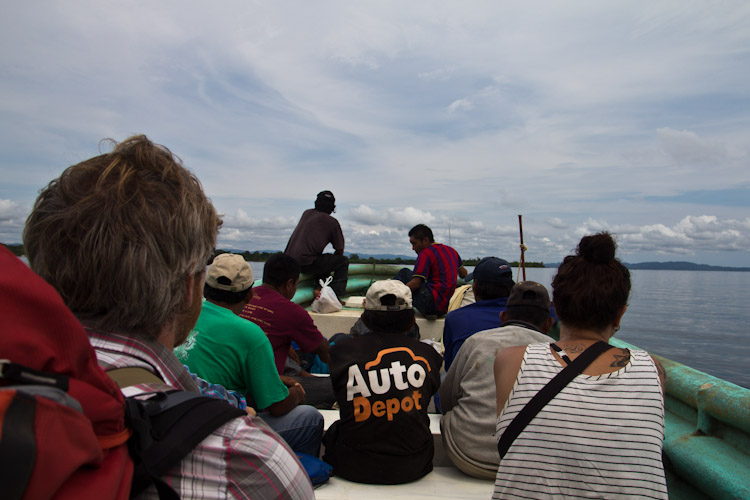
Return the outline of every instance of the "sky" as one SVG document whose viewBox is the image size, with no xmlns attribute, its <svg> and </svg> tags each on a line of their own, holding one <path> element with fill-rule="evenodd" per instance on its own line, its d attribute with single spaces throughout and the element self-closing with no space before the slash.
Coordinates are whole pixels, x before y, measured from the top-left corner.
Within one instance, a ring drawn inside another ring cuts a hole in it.
<svg viewBox="0 0 750 500">
<path fill-rule="evenodd" d="M 142 1 L 0 2 L 0 242 L 17 244 L 38 191 L 68 167 L 100 153 L 102 138 L 121 140 L 140 133 L 172 150 L 199 179 L 225 221 L 216 246 L 244 250 L 283 250 L 303 210 L 311 208 L 319 190 L 333 190 L 348 253 L 413 255 L 406 233 L 416 223 L 429 224 L 439 242 L 452 244 L 465 259 L 493 255 L 511 260 L 520 259 L 518 214 L 522 214 L 526 261 L 559 262 L 584 235 L 606 230 L 616 235 L 619 256 L 624 262 L 687 261 L 714 265 L 750 267 L 750 3 L 744 1 L 567 1 L 563 2 L 307 1 Z"/>
</svg>

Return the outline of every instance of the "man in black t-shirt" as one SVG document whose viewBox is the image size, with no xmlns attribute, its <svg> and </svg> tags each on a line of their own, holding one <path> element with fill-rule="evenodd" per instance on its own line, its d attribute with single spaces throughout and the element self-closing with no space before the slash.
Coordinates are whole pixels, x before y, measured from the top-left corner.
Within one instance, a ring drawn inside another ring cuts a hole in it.
<svg viewBox="0 0 750 500">
<path fill-rule="evenodd" d="M 333 466 L 335 475 L 352 481 L 374 484 L 399 484 L 417 480 L 431 471 L 434 450 L 427 409 L 430 399 L 438 389 L 440 382 L 439 372 L 442 360 L 434 348 L 405 335 L 414 323 L 411 290 L 398 280 L 387 280 L 374 283 L 367 292 L 362 320 L 371 331 L 365 335 L 338 341 L 331 349 L 331 378 L 342 418 L 333 424 L 324 436 L 325 452 L 324 460 Z"/>
</svg>

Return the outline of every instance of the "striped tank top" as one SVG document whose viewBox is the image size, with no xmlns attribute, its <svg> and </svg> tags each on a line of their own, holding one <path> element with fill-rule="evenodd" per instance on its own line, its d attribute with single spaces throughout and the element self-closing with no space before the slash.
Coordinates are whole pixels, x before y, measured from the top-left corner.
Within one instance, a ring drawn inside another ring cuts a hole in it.
<svg viewBox="0 0 750 500">
<path fill-rule="evenodd" d="M 631 349 L 629 364 L 614 372 L 595 376 L 579 375 L 542 409 L 515 440 L 499 465 L 492 499 L 565 497 L 570 498 L 645 498 L 668 499 L 661 454 L 664 435 L 664 404 L 656 366 L 647 352 Z M 497 421 L 496 435 L 498 439 L 516 415 L 536 393 L 563 368 L 552 354 L 549 344 L 534 344 L 527 347 L 520 370 L 508 400 Z"/>
</svg>

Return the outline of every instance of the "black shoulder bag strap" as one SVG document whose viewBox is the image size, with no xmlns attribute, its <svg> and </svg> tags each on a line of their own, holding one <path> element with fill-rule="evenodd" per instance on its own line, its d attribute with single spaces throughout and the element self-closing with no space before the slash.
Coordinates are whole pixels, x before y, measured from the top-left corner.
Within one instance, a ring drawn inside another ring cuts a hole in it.
<svg viewBox="0 0 750 500">
<path fill-rule="evenodd" d="M 180 500 L 177 492 L 161 478 L 165 474 L 217 428 L 235 418 L 248 415 L 245 411 L 234 407 L 224 400 L 186 391 L 176 390 L 156 393 L 150 400 L 139 400 L 136 396 L 126 397 L 126 422 L 133 432 L 128 444 L 134 467 L 130 497 L 134 498 L 153 483 L 161 500 Z M 122 388 L 145 383 L 164 382 L 158 376 L 141 367 L 115 369 L 106 373 Z"/>
<path fill-rule="evenodd" d="M 160 499 L 179 499 L 177 493 L 160 478 L 188 454 L 204 439 L 220 426 L 238 417 L 248 415 L 245 411 L 237 408 L 223 400 L 185 391 L 174 391 L 157 394 L 149 400 L 141 401 L 131 397 L 126 398 L 126 414 L 128 421 L 134 432 L 134 437 L 128 442 L 134 463 L 134 472 L 131 491 L 131 498 L 135 497 L 148 487 L 151 483 L 155 484 Z"/>
<path fill-rule="evenodd" d="M 501 461 L 514 441 L 523 430 L 539 412 L 550 401 L 571 381 L 584 370 L 602 353 L 613 346 L 603 341 L 599 341 L 589 347 L 545 385 L 523 408 L 510 423 L 501 436 L 498 442 L 498 450 Z"/>
</svg>

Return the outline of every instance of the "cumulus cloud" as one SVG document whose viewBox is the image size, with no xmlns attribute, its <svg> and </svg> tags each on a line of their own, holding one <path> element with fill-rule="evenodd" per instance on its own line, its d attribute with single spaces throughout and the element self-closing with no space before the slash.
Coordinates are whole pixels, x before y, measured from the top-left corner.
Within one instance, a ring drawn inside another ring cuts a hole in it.
<svg viewBox="0 0 750 500">
<path fill-rule="evenodd" d="M 348 214 L 350 219 L 356 222 L 368 225 L 375 225 L 384 223 L 387 217 L 387 214 L 382 212 L 377 211 L 368 206 L 362 205 L 353 209 Z"/>
<path fill-rule="evenodd" d="M 604 230 L 612 232 L 616 237 L 620 250 L 625 253 L 638 253 L 645 252 L 663 255 L 692 255 L 698 252 L 735 251 L 742 251 L 750 246 L 750 218 L 740 219 L 721 219 L 715 216 L 703 215 L 699 216 L 687 216 L 671 226 L 662 223 L 650 224 L 641 226 L 609 224 L 603 221 L 588 220 L 584 225 L 578 228 L 578 233 L 589 234 Z"/>
<path fill-rule="evenodd" d="M 727 151 L 724 146 L 716 142 L 700 138 L 696 133 L 688 130 L 676 130 L 666 127 L 657 130 L 657 136 L 660 148 L 663 153 L 675 163 L 679 164 L 701 166 L 701 165 L 712 166 L 727 159 Z"/>
<path fill-rule="evenodd" d="M 465 233 L 470 234 L 480 233 L 485 231 L 485 224 L 480 221 L 469 221 L 469 222 L 462 224 L 460 227 Z"/>
<path fill-rule="evenodd" d="M 0 199 L 0 222 L 11 222 L 26 217 L 28 210 L 29 209 L 16 201 L 5 199 Z"/>
<path fill-rule="evenodd" d="M 29 208 L 23 204 L 10 200 L 4 199 L 0 199 L 0 242 L 12 244 L 21 243 L 21 234 L 27 217 L 29 212 Z"/>
<path fill-rule="evenodd" d="M 473 109 L 474 105 L 472 101 L 466 98 L 462 98 L 454 101 L 446 108 L 449 113 L 454 113 L 460 111 L 469 111 Z"/>
<path fill-rule="evenodd" d="M 239 229 L 261 229 L 284 230 L 293 229 L 296 225 L 297 220 L 293 217 L 281 217 L 281 216 L 266 218 L 251 217 L 242 209 L 238 209 L 235 216 L 224 216 L 224 227 Z"/>
<path fill-rule="evenodd" d="M 551 217 L 546 220 L 546 221 L 549 225 L 556 229 L 567 229 L 568 225 L 563 222 L 563 220 L 558 217 Z"/>
<path fill-rule="evenodd" d="M 410 206 L 403 208 L 390 208 L 379 211 L 365 205 L 361 205 L 349 211 L 348 216 L 352 221 L 363 224 L 373 226 L 377 225 L 394 226 L 401 228 L 410 228 L 417 224 L 422 223 L 429 225 L 437 219 L 431 213 Z"/>
</svg>

